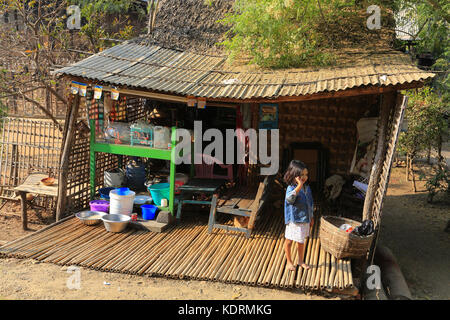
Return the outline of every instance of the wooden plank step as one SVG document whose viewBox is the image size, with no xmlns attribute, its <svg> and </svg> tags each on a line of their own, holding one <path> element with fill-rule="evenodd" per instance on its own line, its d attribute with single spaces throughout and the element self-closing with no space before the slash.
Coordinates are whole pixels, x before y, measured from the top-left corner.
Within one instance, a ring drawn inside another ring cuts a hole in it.
<svg viewBox="0 0 450 320">
<path fill-rule="evenodd" d="M 240 215 L 238 216 L 250 217 L 250 211 L 239 209 L 241 208 L 220 207 L 222 208 L 217 208 L 217 212 L 223 213 L 225 214 Z"/>
<path fill-rule="evenodd" d="M 169 227 L 169 223 L 162 223 L 158 222 L 155 220 L 146 220 L 138 219 L 138 221 L 130 221 L 129 226 L 130 224 L 130 227 L 143 230 L 147 230 L 153 232 L 160 233 L 164 231 Z"/>
</svg>

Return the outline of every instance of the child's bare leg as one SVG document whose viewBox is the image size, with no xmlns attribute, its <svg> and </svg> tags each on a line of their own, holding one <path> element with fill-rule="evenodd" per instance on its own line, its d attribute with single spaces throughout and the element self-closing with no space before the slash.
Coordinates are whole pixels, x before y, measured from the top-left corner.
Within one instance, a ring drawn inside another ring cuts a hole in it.
<svg viewBox="0 0 450 320">
<path fill-rule="evenodd" d="M 291 256 L 291 252 L 292 240 L 288 239 L 285 239 L 285 241 L 284 248 L 287 261 L 287 266 L 288 270 L 294 271 L 295 269 L 295 267 L 292 262 Z"/>
<path fill-rule="evenodd" d="M 306 264 L 305 263 L 303 259 L 304 253 L 304 243 L 297 243 L 297 248 L 298 254 L 297 265 L 298 265 L 306 269 L 307 269 L 311 268 Z"/>
</svg>

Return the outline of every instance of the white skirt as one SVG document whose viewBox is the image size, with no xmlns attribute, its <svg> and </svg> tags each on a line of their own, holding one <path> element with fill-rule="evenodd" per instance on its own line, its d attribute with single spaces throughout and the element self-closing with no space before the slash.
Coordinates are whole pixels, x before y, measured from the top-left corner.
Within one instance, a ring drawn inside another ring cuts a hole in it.
<svg viewBox="0 0 450 320">
<path fill-rule="evenodd" d="M 299 223 L 289 222 L 286 226 L 285 234 L 285 238 L 291 240 L 296 241 L 294 242 L 304 243 L 306 238 L 309 236 L 310 224 L 308 223 Z"/>
</svg>

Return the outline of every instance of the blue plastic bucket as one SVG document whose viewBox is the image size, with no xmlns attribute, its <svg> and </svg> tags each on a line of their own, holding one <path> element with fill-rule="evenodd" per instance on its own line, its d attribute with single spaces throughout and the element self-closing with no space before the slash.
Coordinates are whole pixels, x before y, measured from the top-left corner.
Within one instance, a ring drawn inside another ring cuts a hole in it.
<svg viewBox="0 0 450 320">
<path fill-rule="evenodd" d="M 141 205 L 142 214 L 142 218 L 145 220 L 153 220 L 155 219 L 155 215 L 158 208 L 156 206 L 149 204 L 151 205 Z"/>
<path fill-rule="evenodd" d="M 148 189 L 151 194 L 153 200 L 156 205 L 159 206 L 161 205 L 161 199 L 168 199 L 169 201 L 170 193 L 170 184 L 168 183 L 157 183 L 159 184 L 154 184 L 148 187 Z"/>
</svg>

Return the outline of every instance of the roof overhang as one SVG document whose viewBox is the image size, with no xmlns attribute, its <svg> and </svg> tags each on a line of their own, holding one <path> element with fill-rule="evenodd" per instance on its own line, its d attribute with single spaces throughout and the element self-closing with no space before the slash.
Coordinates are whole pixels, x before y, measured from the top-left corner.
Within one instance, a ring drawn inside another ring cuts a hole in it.
<svg viewBox="0 0 450 320">
<path fill-rule="evenodd" d="M 52 72 L 94 84 L 102 84 L 106 86 L 115 86 L 124 92 L 159 95 L 160 98 L 175 99 L 180 102 L 190 96 L 205 98 L 209 101 L 251 102 L 262 101 L 286 101 L 327 98 L 351 95 L 380 93 L 384 90 L 397 90 L 421 87 L 426 80 L 435 77 L 433 73 L 421 70 L 412 63 L 408 55 L 393 50 L 380 53 L 351 53 L 352 59 L 333 67 L 322 68 L 269 70 L 245 66 L 235 66 L 228 64 L 225 57 L 219 56 L 202 55 L 190 52 L 168 49 L 156 46 L 146 46 L 129 43 L 124 43 L 98 53 L 72 65 Z"/>
</svg>

